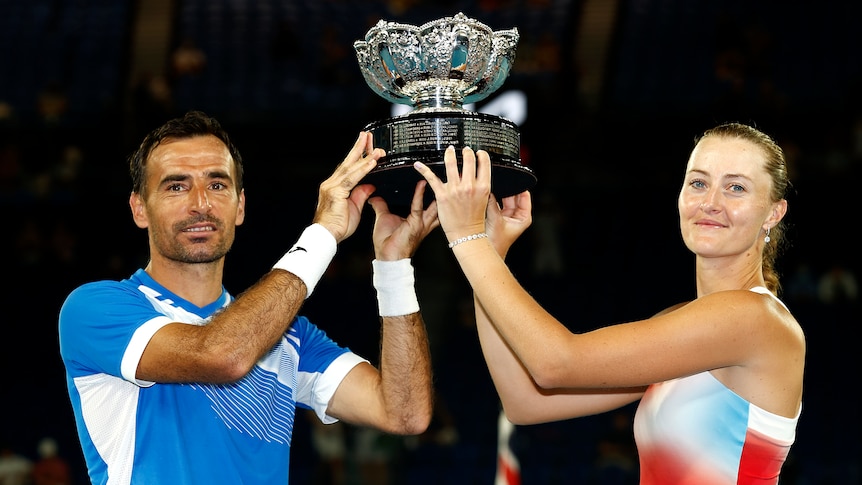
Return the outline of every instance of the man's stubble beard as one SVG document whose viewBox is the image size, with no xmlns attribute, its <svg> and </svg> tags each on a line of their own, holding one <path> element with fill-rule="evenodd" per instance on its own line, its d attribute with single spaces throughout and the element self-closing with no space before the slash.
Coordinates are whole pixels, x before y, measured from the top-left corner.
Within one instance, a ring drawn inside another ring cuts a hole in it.
<svg viewBox="0 0 862 485">
<path fill-rule="evenodd" d="M 216 241 L 206 240 L 210 238 L 192 238 L 189 243 L 181 243 L 178 236 L 173 236 L 169 238 L 162 238 L 163 232 L 154 232 L 154 246 L 164 258 L 176 262 L 186 264 L 204 264 L 216 262 L 224 257 L 230 251 L 234 238 L 234 232 L 225 230 L 224 224 L 217 220 L 210 219 L 206 221 L 214 223 L 219 234 L 224 235 Z M 179 229 L 174 229 L 170 234 L 187 235 Z M 179 227 L 188 227 L 188 221 L 175 225 Z"/>
</svg>

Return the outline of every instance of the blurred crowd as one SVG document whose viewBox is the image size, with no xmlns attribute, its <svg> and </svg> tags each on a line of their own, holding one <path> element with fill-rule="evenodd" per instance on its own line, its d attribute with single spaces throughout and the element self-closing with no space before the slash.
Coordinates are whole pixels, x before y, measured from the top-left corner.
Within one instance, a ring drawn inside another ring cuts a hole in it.
<svg viewBox="0 0 862 485">
<path fill-rule="evenodd" d="M 756 122 L 783 145 L 794 173 L 789 215 L 791 244 L 780 261 L 785 302 L 797 315 L 809 339 L 808 383 L 798 437 L 783 483 L 860 483 L 859 457 L 859 391 L 842 377 L 860 366 L 849 335 L 860 322 L 859 286 L 862 268 L 852 225 L 862 158 L 862 102 L 848 94 L 835 103 L 835 91 L 801 97 L 799 85 L 821 65 L 788 80 L 775 44 L 781 36 L 774 25 L 722 18 L 715 21 L 715 40 L 697 54 L 708 69 L 692 69 L 692 77 L 710 80 L 699 94 L 679 91 L 680 102 L 660 104 L 662 77 L 644 67 L 631 38 L 650 29 L 636 26 L 637 16 L 657 11 L 649 20 L 666 21 L 660 2 L 620 0 L 617 41 L 608 71 L 604 98 L 595 109 L 582 96 L 578 82 L 585 74 L 572 49 L 582 2 L 554 0 L 419 1 L 353 2 L 258 2 L 284 14 L 285 22 L 271 24 L 266 51 L 253 53 L 207 35 L 222 18 L 203 7 L 207 2 L 175 1 L 176 26 L 164 71 L 134 78 L 105 74 L 106 67 L 94 62 L 92 83 L 104 80 L 110 86 L 92 90 L 98 101 L 82 106 L 82 89 L 69 77 L 83 50 L 60 49 L 54 77 L 32 79 L 28 89 L 13 89 L 8 77 L 34 68 L 29 65 L 5 65 L 0 83 L 0 209 L 7 219 L 0 247 L 5 257 L 6 336 L 0 340 L 0 364 L 5 378 L 0 417 L 0 485 L 86 483 L 57 347 L 56 316 L 66 294 L 76 285 L 92 279 L 123 278 L 146 262 L 146 241 L 129 218 L 126 157 L 146 130 L 192 106 L 222 117 L 246 157 L 249 214 L 228 264 L 227 284 L 236 295 L 272 263 L 284 246 L 312 216 L 317 185 L 344 154 L 331 150 L 348 144 L 363 124 L 386 116 L 389 107 L 363 83 L 350 47 L 380 15 L 418 23 L 462 10 L 501 28 L 524 24 L 515 66 L 503 89 L 522 89 L 530 103 L 528 120 L 522 127 L 523 158 L 536 170 L 534 225 L 510 255 L 512 269 L 540 302 L 576 330 L 649 314 L 693 296 L 684 288 L 668 286 L 664 273 L 693 274 L 692 262 L 680 240 L 671 200 L 657 200 L 655 186 L 677 187 L 693 137 L 717 119 Z M 498 402 L 482 359 L 471 318 L 469 293 L 441 237 L 430 236 L 416 257 L 417 287 L 429 327 L 439 392 L 438 413 L 430 431 L 416 438 L 400 439 L 342 426 L 321 427 L 299 416 L 292 462 L 297 484 L 491 483 L 496 463 Z M 636 483 L 636 459 L 631 446 L 630 413 L 552 425 L 518 427 L 511 446 L 520 458 L 524 483 Z M 340 341 L 339 333 L 356 332 L 353 314 L 374 314 L 368 246 L 361 235 L 346 241 L 305 312 Z M 120 15 L 129 39 L 135 2 L 66 2 L 34 1 L 32 14 L 54 33 L 69 23 L 60 14 L 101 6 Z M 254 20 L 232 13 L 232 43 L 253 35 Z M 53 483 L 38 479 L 42 461 L 60 459 L 63 471 Z M 849 85 L 862 86 L 861 60 L 830 57 L 817 53 L 857 74 Z M 367 321 L 367 341 L 353 350 L 376 356 L 376 321 Z M 0 0 L 0 17 L 28 16 L 27 7 Z M 284 227 L 284 241 L 258 235 L 273 219 Z M 112 51 L 95 51 L 119 72 L 129 71 Z M 349 28 L 331 12 L 356 12 L 367 9 Z M 8 42 L 1 47 L 0 62 L 22 59 Z M 685 68 L 666 58 L 662 68 L 678 76 Z M 349 303 L 333 309 L 326 296 L 335 294 Z M 311 9 L 329 21 L 301 22 Z M 20 482 L 7 477 L 14 468 L 27 474 Z M 665 84 L 677 90 L 681 79 L 669 75 Z M 623 283 L 630 292 L 623 297 L 612 291 Z"/>
</svg>

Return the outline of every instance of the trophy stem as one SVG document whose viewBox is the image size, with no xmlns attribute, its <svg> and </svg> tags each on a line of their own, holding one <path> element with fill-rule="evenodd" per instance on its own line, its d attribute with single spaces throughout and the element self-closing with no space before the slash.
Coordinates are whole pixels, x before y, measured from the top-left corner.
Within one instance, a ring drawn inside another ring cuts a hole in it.
<svg viewBox="0 0 862 485">
<path fill-rule="evenodd" d="M 458 110 L 462 109 L 463 101 L 463 97 L 453 93 L 453 90 L 440 86 L 433 86 L 424 90 L 413 99 L 416 110 L 423 110 L 441 108 L 450 108 L 454 110 Z"/>
</svg>

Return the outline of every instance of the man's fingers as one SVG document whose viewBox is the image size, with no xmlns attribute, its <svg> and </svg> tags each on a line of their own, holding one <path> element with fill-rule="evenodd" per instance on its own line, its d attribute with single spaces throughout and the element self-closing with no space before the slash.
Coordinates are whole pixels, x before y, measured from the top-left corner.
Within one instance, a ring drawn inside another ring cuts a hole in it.
<svg viewBox="0 0 862 485">
<path fill-rule="evenodd" d="M 352 201 L 355 206 L 361 208 L 367 202 L 369 198 L 374 192 L 376 190 L 374 186 L 369 184 L 363 184 L 354 188 L 350 193 L 348 198 Z"/>
<path fill-rule="evenodd" d="M 411 212 L 422 212 L 424 205 L 424 196 L 425 188 L 428 183 L 426 180 L 421 180 L 417 182 L 411 202 Z"/>
<path fill-rule="evenodd" d="M 360 132 L 355 142 L 348 155 L 348 158 L 360 158 L 366 153 L 370 152 L 371 136 L 369 132 Z"/>
<path fill-rule="evenodd" d="M 440 226 L 440 222 L 438 216 L 438 209 L 436 200 L 433 200 L 429 205 L 423 212 L 423 220 L 427 229 L 426 234 L 431 232 L 434 229 Z"/>
</svg>

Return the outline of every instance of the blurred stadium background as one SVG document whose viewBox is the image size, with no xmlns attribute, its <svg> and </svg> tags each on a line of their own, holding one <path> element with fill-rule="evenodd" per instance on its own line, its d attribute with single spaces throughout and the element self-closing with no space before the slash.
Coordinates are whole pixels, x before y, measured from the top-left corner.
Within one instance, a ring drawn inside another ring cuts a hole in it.
<svg viewBox="0 0 862 485">
<path fill-rule="evenodd" d="M 862 29 L 862 3 L 828 0 L 823 2 L 719 0 L 441 0 L 146 0 L 0 0 L 0 204 L 4 217 L 4 336 L 0 341 L 0 369 L 3 373 L 0 442 L 34 458 L 39 439 L 54 436 L 80 483 L 87 483 L 57 349 L 56 314 L 66 294 L 76 285 L 92 279 L 125 277 L 146 261 L 146 239 L 129 218 L 126 158 L 147 131 L 188 109 L 201 109 L 223 120 L 245 157 L 249 216 L 228 259 L 226 286 L 236 295 L 267 270 L 313 214 L 318 184 L 335 168 L 364 124 L 390 116 L 391 107 L 366 86 L 351 46 L 380 19 L 417 24 L 462 12 L 498 30 L 518 27 L 521 37 L 512 73 L 499 91 L 475 107 L 480 111 L 504 93 L 521 93 L 528 103 L 521 130 L 524 160 L 540 179 L 534 191 L 536 223 L 509 255 L 514 272 L 541 303 L 576 331 L 641 317 L 693 296 L 693 261 L 679 239 L 675 199 L 693 136 L 721 121 L 751 122 L 777 138 L 787 152 L 796 191 L 790 196 L 790 243 L 781 262 L 785 300 L 803 324 L 809 339 L 807 390 L 798 436 L 781 484 L 860 484 L 860 401 L 855 379 L 861 361 L 851 336 L 861 323 L 858 298 L 859 248 L 854 229 L 862 151 Z M 419 293 L 431 334 L 440 413 L 429 433 L 414 439 L 374 436 L 344 427 L 346 483 L 494 483 L 498 404 L 471 326 L 468 290 L 440 235 L 431 235 L 416 256 Z M 614 431 L 612 414 L 539 426 L 516 427 L 511 440 L 526 484 L 636 483 L 601 476 L 603 443 Z M 303 311 L 338 340 L 375 359 L 378 333 L 369 270 L 370 231 L 362 228 L 340 248 L 336 261 Z M 296 427 L 292 460 L 292 483 L 337 483 L 312 441 L 313 423 L 301 417 Z"/>
</svg>

